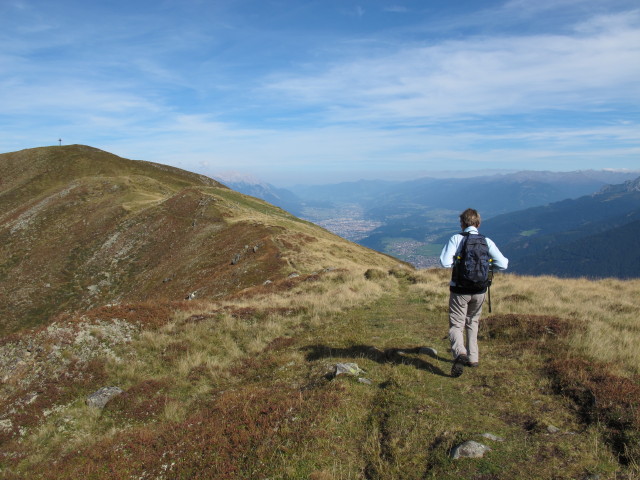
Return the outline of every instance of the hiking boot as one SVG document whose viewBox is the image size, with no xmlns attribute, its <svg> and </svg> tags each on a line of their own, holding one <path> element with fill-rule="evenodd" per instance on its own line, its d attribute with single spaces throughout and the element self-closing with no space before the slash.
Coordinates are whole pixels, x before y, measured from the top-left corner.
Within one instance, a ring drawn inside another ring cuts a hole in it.
<svg viewBox="0 0 640 480">
<path fill-rule="evenodd" d="M 473 368 L 475 368 L 479 367 L 479 363 L 478 362 L 474 362 L 468 361 L 465 365 L 465 366 Z"/>
<path fill-rule="evenodd" d="M 469 362 L 467 355 L 462 354 L 457 356 L 453 363 L 451 374 L 452 377 L 456 378 L 462 375 L 464 369 L 464 365 L 468 364 Z"/>
</svg>

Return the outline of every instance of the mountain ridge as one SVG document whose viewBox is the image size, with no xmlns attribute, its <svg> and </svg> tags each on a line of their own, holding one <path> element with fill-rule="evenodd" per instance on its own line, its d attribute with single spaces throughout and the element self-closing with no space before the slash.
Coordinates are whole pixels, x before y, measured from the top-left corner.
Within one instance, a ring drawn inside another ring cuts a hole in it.
<svg viewBox="0 0 640 480">
<path fill-rule="evenodd" d="M 590 195 L 493 217 L 483 222 L 483 226 L 510 259 L 513 271 L 529 274 L 554 274 L 562 277 L 577 276 L 630 278 L 639 276 L 640 260 L 629 253 L 640 247 L 633 225 L 640 217 L 640 177 L 618 185 L 609 185 Z"/>
<path fill-rule="evenodd" d="M 220 297 L 297 272 L 310 272 L 348 261 L 343 254 L 389 264 L 398 261 L 350 243 L 263 201 L 240 194 L 210 178 L 164 165 L 125 159 L 87 146 L 65 146 L 32 149 L 0 155 L 0 169 L 7 172 L 0 185 L 0 288 L 7 292 L 0 301 L 3 329 L 11 330 L 48 321 L 54 314 L 116 302 L 167 298 L 178 300 L 198 295 Z"/>
</svg>

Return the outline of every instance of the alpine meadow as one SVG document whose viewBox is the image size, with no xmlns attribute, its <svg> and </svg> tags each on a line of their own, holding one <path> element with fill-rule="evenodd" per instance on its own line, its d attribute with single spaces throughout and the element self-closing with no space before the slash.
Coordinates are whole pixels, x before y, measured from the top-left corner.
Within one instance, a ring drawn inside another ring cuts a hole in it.
<svg viewBox="0 0 640 480">
<path fill-rule="evenodd" d="M 0 479 L 370 479 L 391 480 L 640 479 L 640 279 L 597 279 L 496 273 L 491 290 L 491 313 L 486 307 L 479 325 L 480 365 L 452 379 L 448 332 L 449 269 L 418 269 L 391 256 L 357 245 L 264 201 L 237 192 L 208 177 L 155 163 L 126 159 L 91 147 L 73 144 L 0 154 Z M 458 459 L 458 447 L 470 441 L 485 445 L 483 456 Z"/>
</svg>

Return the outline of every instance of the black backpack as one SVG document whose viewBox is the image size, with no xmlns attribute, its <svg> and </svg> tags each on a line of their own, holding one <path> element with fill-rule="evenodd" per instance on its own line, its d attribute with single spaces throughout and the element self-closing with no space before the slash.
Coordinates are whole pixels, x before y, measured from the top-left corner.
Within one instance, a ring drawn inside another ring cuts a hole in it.
<svg viewBox="0 0 640 480">
<path fill-rule="evenodd" d="M 490 286 L 491 282 L 490 268 L 491 264 L 488 245 L 485 237 L 480 234 L 470 234 L 465 232 L 461 234 L 465 237 L 458 253 L 455 258 L 452 279 L 456 284 L 456 286 L 481 291 Z"/>
</svg>

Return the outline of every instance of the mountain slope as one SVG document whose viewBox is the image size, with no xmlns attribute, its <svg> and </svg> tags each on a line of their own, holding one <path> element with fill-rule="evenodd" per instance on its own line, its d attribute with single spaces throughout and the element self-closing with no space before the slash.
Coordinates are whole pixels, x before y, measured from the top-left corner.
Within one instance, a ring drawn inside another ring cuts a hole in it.
<svg viewBox="0 0 640 480">
<path fill-rule="evenodd" d="M 327 480 L 332 479 L 526 479 L 637 478 L 640 455 L 638 396 L 637 308 L 633 300 L 640 292 L 640 282 L 568 280 L 500 275 L 494 283 L 494 314 L 482 318 L 480 334 L 481 366 L 452 379 L 447 335 L 447 272 L 443 270 L 395 270 L 384 272 L 333 271 L 272 291 L 255 291 L 224 301 L 196 301 L 169 309 L 133 304 L 99 308 L 32 332 L 22 331 L 0 345 L 0 479 L 236 479 L 255 478 Z M 491 447 L 482 458 L 452 460 L 452 449 L 470 439 Z M 87 397 L 106 385 L 123 390 L 102 408 L 87 406 Z M 361 370 L 357 375 L 335 375 L 337 363 L 356 363 Z"/>
<path fill-rule="evenodd" d="M 163 165 L 129 160 L 86 146 L 67 146 L 32 149 L 0 155 L 0 169 L 3 173 L 0 185 L 0 290 L 7 293 L 0 298 L 0 333 L 47 322 L 54 314 L 124 301 L 179 300 L 188 297 L 220 297 L 285 276 L 295 271 L 304 272 L 356 262 L 392 265 L 395 260 L 349 243 L 262 201 L 236 193 L 212 179 Z"/>
<path fill-rule="evenodd" d="M 617 185 L 607 186 L 595 194 L 503 215 L 487 220 L 482 227 L 500 245 L 502 250 L 510 259 L 510 268 L 517 272 L 531 274 L 552 274 L 565 277 L 586 275 L 596 277 L 613 276 L 621 278 L 639 277 L 640 259 L 636 253 L 640 248 L 640 238 L 637 233 L 640 216 L 640 178 Z"/>
<path fill-rule="evenodd" d="M 560 277 L 578 277 L 583 276 L 595 278 L 613 277 L 618 278 L 640 278 L 640 219 L 619 227 L 613 228 L 600 233 L 590 235 L 585 232 L 584 236 L 578 239 L 547 247 L 544 251 L 533 254 L 514 257 L 518 265 L 514 268 L 518 273 L 554 275 Z"/>
</svg>

